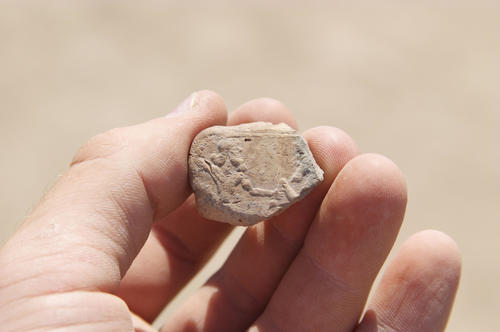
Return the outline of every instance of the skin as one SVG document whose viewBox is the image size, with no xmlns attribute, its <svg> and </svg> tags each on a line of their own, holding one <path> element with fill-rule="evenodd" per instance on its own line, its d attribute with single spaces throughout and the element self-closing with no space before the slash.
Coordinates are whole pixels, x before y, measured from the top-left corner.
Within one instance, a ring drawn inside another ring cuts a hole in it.
<svg viewBox="0 0 500 332">
<path fill-rule="evenodd" d="M 167 116 L 134 126 L 112 130 L 91 139 L 77 152 L 69 168 L 0 251 L 0 326 L 2 331 L 155 331 L 149 324 L 208 260 L 232 229 L 230 225 L 206 220 L 197 215 L 187 178 L 187 157 L 191 141 L 198 132 L 212 125 L 232 125 L 254 121 L 284 122 L 296 128 L 297 124 L 288 109 L 280 102 L 270 99 L 257 99 L 244 104 L 228 116 L 222 98 L 212 92 L 200 91 L 192 95 Z M 223 266 L 166 322 L 161 331 L 177 332 L 208 331 L 333 331 L 378 332 L 443 331 L 452 306 L 460 274 L 460 253 L 452 239 L 439 231 L 428 230 L 415 234 L 404 243 L 386 269 L 370 300 L 366 303 L 373 281 L 392 247 L 403 219 L 407 199 L 405 179 L 395 164 L 379 154 L 360 154 L 353 140 L 341 130 L 332 127 L 317 127 L 305 131 L 304 135 L 316 160 L 325 173 L 325 180 L 308 196 L 274 219 L 248 228 Z"/>
</svg>

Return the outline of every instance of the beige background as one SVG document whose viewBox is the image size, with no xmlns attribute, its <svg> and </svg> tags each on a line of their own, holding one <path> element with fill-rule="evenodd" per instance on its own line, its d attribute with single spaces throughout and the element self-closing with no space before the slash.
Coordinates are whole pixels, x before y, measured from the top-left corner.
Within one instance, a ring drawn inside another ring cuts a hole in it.
<svg viewBox="0 0 500 332">
<path fill-rule="evenodd" d="M 416 5 L 409 2 L 381 2 L 368 8 L 340 2 L 281 5 L 277 2 L 248 5 L 188 3 L 103 1 L 70 2 L 62 1 L 2 1 L 0 5 L 0 171 L 1 244 L 11 234 L 40 197 L 65 169 L 75 149 L 89 137 L 112 127 L 132 124 L 165 114 L 194 89 L 213 88 L 224 97 L 230 110 L 253 97 L 270 96 L 280 99 L 292 109 L 303 129 L 318 125 L 335 125 L 349 132 L 363 150 L 384 153 L 398 164 L 406 175 L 409 183 L 409 202 L 406 219 L 396 246 L 413 233 L 429 227 L 442 230 L 454 237 L 463 252 L 463 277 L 448 331 L 498 331 L 500 227 L 500 148 L 500 6 L 479 1 L 463 1 L 452 5 Z M 224 256 L 223 252 L 207 271 L 217 268 Z M 194 281 L 199 284 L 206 274 Z"/>
</svg>

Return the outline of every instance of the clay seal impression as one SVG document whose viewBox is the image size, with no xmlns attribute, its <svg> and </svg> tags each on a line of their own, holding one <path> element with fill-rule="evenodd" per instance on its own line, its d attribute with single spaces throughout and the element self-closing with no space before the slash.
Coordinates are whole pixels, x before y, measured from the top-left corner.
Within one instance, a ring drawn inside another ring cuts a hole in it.
<svg viewBox="0 0 500 332">
<path fill-rule="evenodd" d="M 234 126 L 216 126 L 205 129 L 194 138 L 190 149 L 188 161 L 190 183 L 194 192 L 198 211 L 204 218 L 242 226 L 249 226 L 279 214 L 292 204 L 305 197 L 316 186 L 323 181 L 323 172 L 316 163 L 310 150 L 303 137 L 287 125 L 282 123 L 277 125 L 263 122 L 256 122 Z"/>
</svg>

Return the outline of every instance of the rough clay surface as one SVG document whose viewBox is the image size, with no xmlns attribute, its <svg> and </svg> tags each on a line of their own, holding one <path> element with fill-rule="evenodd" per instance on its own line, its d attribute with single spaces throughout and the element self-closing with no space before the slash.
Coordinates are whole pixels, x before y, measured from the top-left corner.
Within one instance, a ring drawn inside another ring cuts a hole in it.
<svg viewBox="0 0 500 332">
<path fill-rule="evenodd" d="M 191 185 L 194 191 L 198 210 L 201 215 L 209 219 L 237 225 L 249 226 L 283 212 L 290 205 L 306 196 L 311 190 L 323 180 L 323 172 L 316 163 L 304 139 L 291 128 L 285 124 L 274 125 L 270 123 L 257 122 L 235 126 L 216 126 L 205 129 L 196 136 L 191 146 L 189 157 L 189 176 Z"/>
</svg>

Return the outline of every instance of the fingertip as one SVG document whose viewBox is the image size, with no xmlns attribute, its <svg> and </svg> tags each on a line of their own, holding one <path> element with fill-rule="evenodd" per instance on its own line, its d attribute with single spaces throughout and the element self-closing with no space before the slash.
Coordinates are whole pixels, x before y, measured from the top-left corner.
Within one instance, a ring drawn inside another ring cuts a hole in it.
<svg viewBox="0 0 500 332">
<path fill-rule="evenodd" d="M 404 243 L 388 266 L 368 307 L 377 313 L 378 319 L 390 326 L 395 330 L 406 330 L 410 327 L 415 327 L 419 331 L 444 331 L 454 300 L 460 278 L 461 262 L 460 253 L 457 245 L 453 239 L 440 231 L 432 230 L 425 230 L 413 235 Z M 361 325 L 370 325 L 368 320 Z"/>
<path fill-rule="evenodd" d="M 275 124 L 284 123 L 297 130 L 298 126 L 296 121 L 290 110 L 281 102 L 272 98 L 257 98 L 259 99 L 254 99 L 243 104 L 230 114 L 228 122 L 228 125 L 235 125 L 243 123 L 258 122 L 256 121 L 270 122 Z"/>
<path fill-rule="evenodd" d="M 211 90 L 202 90 L 195 92 L 196 97 L 193 98 L 192 105 L 192 109 L 197 112 L 207 113 L 214 117 L 214 123 L 221 124 L 225 124 L 227 120 L 227 108 L 223 99 L 219 94 Z"/>
<path fill-rule="evenodd" d="M 400 170 L 390 159 L 378 154 L 363 154 L 355 157 L 348 162 L 339 173 L 329 191 L 321 212 L 331 216 L 341 206 L 348 215 L 357 216 L 353 220 L 364 220 L 369 226 L 377 222 L 381 226 L 385 224 L 395 230 L 399 229 L 404 216 L 407 200 L 406 182 Z M 397 232 L 390 232 L 394 237 Z"/>
<path fill-rule="evenodd" d="M 453 284 L 457 284 L 460 278 L 461 272 L 461 254 L 457 243 L 449 236 L 441 231 L 429 229 L 417 233 L 413 235 L 403 244 L 400 254 L 402 259 L 406 260 L 411 267 L 412 273 L 421 273 L 425 275 L 425 279 L 429 281 L 444 277 Z"/>
<path fill-rule="evenodd" d="M 383 201 L 392 208 L 396 207 L 405 208 L 407 200 L 407 186 L 405 178 L 398 166 L 388 158 L 379 154 L 367 153 L 358 156 L 349 161 L 339 175 L 338 182 L 348 182 L 351 189 L 349 190 L 351 194 L 366 198 L 377 204 Z"/>
<path fill-rule="evenodd" d="M 185 101 L 180 104 L 174 112 L 163 118 L 158 119 L 160 126 L 168 125 L 171 129 L 180 128 L 185 133 L 189 133 L 191 140 L 200 131 L 208 127 L 216 125 L 226 125 L 228 114 L 226 106 L 222 97 L 214 91 L 208 90 L 201 90 L 192 93 Z"/>
<path fill-rule="evenodd" d="M 333 180 L 348 161 L 355 157 L 359 153 L 356 145 L 352 138 L 342 130 L 335 127 L 325 126 L 321 126 L 306 130 L 303 135 L 316 161 L 325 174 L 325 182 L 329 186 Z"/>
</svg>

